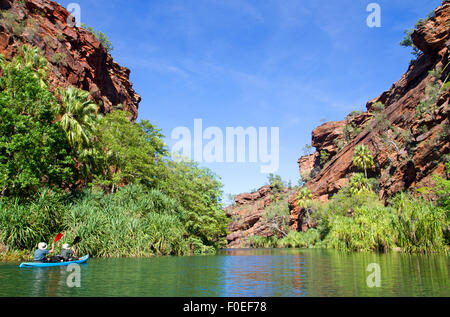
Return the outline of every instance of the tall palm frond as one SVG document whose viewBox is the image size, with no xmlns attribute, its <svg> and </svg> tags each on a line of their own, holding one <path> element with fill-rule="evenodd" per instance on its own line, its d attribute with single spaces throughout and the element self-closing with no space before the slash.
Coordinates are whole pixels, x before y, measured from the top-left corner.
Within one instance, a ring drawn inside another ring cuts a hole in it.
<svg viewBox="0 0 450 317">
<path fill-rule="evenodd" d="M 353 164 L 357 167 L 364 170 L 366 181 L 367 179 L 367 189 L 370 190 L 369 187 L 368 181 L 367 170 L 368 168 L 372 168 L 374 165 L 374 159 L 367 145 L 362 144 L 360 145 L 355 147 L 353 158 Z"/>
<path fill-rule="evenodd" d="M 48 76 L 47 67 L 48 63 L 46 59 L 42 54 L 39 48 L 35 47 L 32 47 L 28 45 L 23 45 L 19 50 L 19 55 L 15 62 L 15 67 L 22 68 L 27 67 L 32 69 L 35 71 L 35 75 L 40 81 L 42 87 L 46 85 L 45 80 Z"/>
<path fill-rule="evenodd" d="M 62 111 L 61 124 L 67 135 L 69 143 L 76 149 L 84 148 L 90 145 L 93 132 L 95 132 L 95 126 L 98 119 L 97 111 L 98 107 L 93 101 L 89 99 L 89 92 L 78 89 L 72 86 L 66 89 L 59 89 L 59 92 L 62 98 Z"/>
</svg>

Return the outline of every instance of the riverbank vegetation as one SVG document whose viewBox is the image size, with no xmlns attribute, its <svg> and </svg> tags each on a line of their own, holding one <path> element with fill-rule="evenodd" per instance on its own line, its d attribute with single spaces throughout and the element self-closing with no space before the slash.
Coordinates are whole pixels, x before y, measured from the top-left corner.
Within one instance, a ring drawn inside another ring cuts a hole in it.
<svg viewBox="0 0 450 317">
<path fill-rule="evenodd" d="M 47 81 L 47 62 L 37 49 L 24 45 L 17 56 L 10 62 L 0 56 L 0 242 L 3 259 L 16 255 L 31 254 L 40 241 L 51 242 L 57 233 L 65 232 L 61 243 L 70 243 L 76 235 L 83 239 L 77 247 L 80 253 L 104 257 L 197 254 L 212 253 L 226 244 L 225 238 L 228 221 L 222 208 L 222 185 L 215 174 L 190 161 L 175 159 L 169 155 L 160 130 L 145 119 L 137 124 L 129 120 L 130 115 L 118 105 L 109 114 L 100 114 L 98 105 L 93 102 L 88 92 L 72 87 L 50 90 Z"/>
<path fill-rule="evenodd" d="M 408 193 L 400 193 L 385 202 L 380 200 L 372 185 L 376 179 L 367 179 L 363 173 L 356 173 L 347 185 L 325 203 L 313 200 L 309 190 L 306 186 L 300 189 L 297 196 L 297 204 L 303 211 L 303 222 L 314 226 L 305 232 L 289 231 L 282 233 L 278 230 L 270 237 L 251 237 L 250 241 L 253 247 L 274 248 L 331 248 L 343 251 L 387 252 L 396 251 L 411 253 L 448 253 L 450 245 L 450 179 L 434 176 L 435 188 L 421 188 Z M 289 218 L 278 217 L 281 222 L 278 227 L 289 227 Z M 370 157 L 370 153 L 360 149 L 355 156 L 360 156 Z M 450 164 L 447 164 L 447 175 L 450 174 Z M 282 213 L 284 208 L 277 208 Z"/>
</svg>

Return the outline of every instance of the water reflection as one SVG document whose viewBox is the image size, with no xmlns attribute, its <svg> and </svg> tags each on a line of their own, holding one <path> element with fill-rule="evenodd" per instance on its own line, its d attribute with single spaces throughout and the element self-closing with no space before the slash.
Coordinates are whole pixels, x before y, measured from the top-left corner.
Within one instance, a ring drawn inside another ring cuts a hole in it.
<svg viewBox="0 0 450 317">
<path fill-rule="evenodd" d="M 72 288 L 67 285 L 67 280 L 69 276 L 73 271 L 68 271 L 68 267 L 29 268 L 24 268 L 20 269 L 16 267 L 8 266 L 9 275 L 5 278 L 5 266 L 0 266 L 0 296 L 14 296 L 18 297 L 27 296 L 34 296 L 38 297 L 47 296 L 51 297 L 64 296 L 76 296 L 80 289 L 78 288 Z M 81 280 L 83 283 L 83 277 L 86 277 L 87 269 L 87 265 L 80 265 Z"/>
<path fill-rule="evenodd" d="M 304 263 L 300 251 L 287 250 L 283 251 L 266 249 L 268 250 L 253 250 L 256 252 L 251 252 L 251 250 L 228 250 L 224 251 L 227 256 L 224 265 L 226 274 L 224 278 L 226 285 L 224 296 L 255 296 L 270 297 L 293 296 L 305 296 L 307 293 L 304 284 Z"/>
<path fill-rule="evenodd" d="M 32 272 L 32 282 L 30 283 L 31 291 L 32 296 L 40 296 L 43 294 L 45 294 L 52 297 L 57 296 L 62 293 L 64 293 L 63 287 L 67 287 L 66 282 L 67 272 L 66 267 L 57 267 L 53 268 L 34 268 L 29 270 Z"/>
<path fill-rule="evenodd" d="M 0 264 L 0 296 L 167 296 L 171 297 L 242 296 L 250 297 L 257 296 L 268 297 L 291 296 L 450 296 L 448 267 L 449 269 L 449 256 L 435 256 L 394 254 L 370 254 L 360 253 L 350 254 L 318 249 L 303 250 L 287 249 L 242 250 L 224 250 L 213 256 L 169 257 L 158 257 L 143 259 L 90 259 L 89 264 L 81 266 L 81 288 L 69 288 L 66 282 L 70 272 L 64 267 L 19 269 L 16 265 Z M 365 282 L 369 273 L 365 270 L 370 263 L 379 263 L 381 270 L 381 288 L 369 288 Z"/>
</svg>

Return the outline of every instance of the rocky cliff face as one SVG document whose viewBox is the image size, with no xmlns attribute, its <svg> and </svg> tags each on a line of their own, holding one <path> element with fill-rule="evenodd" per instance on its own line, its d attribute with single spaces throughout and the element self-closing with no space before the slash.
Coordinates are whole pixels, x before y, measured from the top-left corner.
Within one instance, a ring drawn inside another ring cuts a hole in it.
<svg viewBox="0 0 450 317">
<path fill-rule="evenodd" d="M 444 160 L 450 151 L 449 134 L 449 90 L 442 89 L 438 91 L 449 74 L 450 20 L 450 1 L 446 0 L 435 12 L 435 16 L 421 24 L 412 35 L 413 43 L 424 53 L 411 64 L 406 74 L 387 91 L 367 103 L 367 112 L 350 115 L 345 121 L 327 123 L 314 130 L 312 134 L 312 144 L 318 152 L 299 159 L 300 172 L 304 174 L 314 169 L 321 151 L 326 151 L 329 155 L 329 161 L 307 181 L 307 186 L 311 191 L 314 198 L 325 201 L 347 184 L 351 175 L 355 171 L 352 160 L 355 147 L 360 144 L 366 144 L 374 155 L 376 167 L 369 172 L 372 177 L 379 177 L 380 197 L 385 198 L 391 196 L 400 191 L 425 186 L 431 184 L 431 174 L 444 174 Z M 292 214 L 299 214 L 294 195 L 290 198 Z M 429 72 L 437 69 L 444 70 L 438 74 Z"/>
<path fill-rule="evenodd" d="M 0 53 L 9 59 L 16 55 L 19 47 L 24 44 L 28 44 L 40 48 L 49 63 L 50 72 L 49 79 L 50 89 L 72 85 L 90 92 L 95 102 L 100 105 L 100 110 L 104 113 L 108 113 L 118 105 L 122 103 L 123 109 L 132 113 L 132 119 L 136 120 L 138 112 L 138 106 L 141 98 L 133 89 L 129 80 L 130 70 L 115 63 L 111 56 L 94 35 L 83 28 L 72 27 L 67 23 L 70 13 L 58 3 L 47 0 L 24 0 L 20 1 L 6 0 L 0 0 Z"/>
<path fill-rule="evenodd" d="M 449 78 L 450 70 L 449 60 L 450 40 L 450 0 L 445 0 L 441 6 L 435 10 L 435 16 L 420 24 L 412 35 L 413 42 L 423 53 L 410 66 L 406 73 L 390 89 L 367 103 L 367 111 L 350 113 L 343 121 L 325 123 L 312 132 L 312 146 L 316 149 L 315 153 L 301 157 L 298 161 L 301 176 L 312 193 L 313 199 L 325 201 L 349 183 L 349 179 L 357 171 L 353 165 L 353 155 L 356 146 L 363 144 L 368 146 L 374 157 L 375 167 L 368 171 L 370 177 L 379 179 L 379 197 L 385 199 L 401 191 L 426 186 L 433 186 L 432 174 L 445 175 L 444 162 L 449 161 L 450 147 L 450 109 L 449 105 L 450 89 L 443 89 L 443 82 Z M 268 236 L 271 232 L 253 220 L 247 223 L 252 226 L 245 230 L 237 225 L 241 221 L 260 217 L 267 206 L 263 199 L 250 199 L 251 194 L 237 195 L 236 206 L 229 208 L 227 212 L 236 219 L 230 228 L 232 233 L 229 237 L 230 246 L 238 245 L 240 236 L 258 235 Z M 298 207 L 297 192 L 293 192 L 288 199 L 290 211 L 290 230 L 306 231 L 315 225 L 304 221 L 305 210 Z M 242 214 L 241 209 L 246 211 Z"/>
<path fill-rule="evenodd" d="M 233 248 L 244 248 L 250 246 L 250 241 L 247 239 L 252 236 L 272 237 L 275 233 L 273 229 L 265 219 L 266 208 L 272 204 L 274 200 L 286 198 L 284 199 L 287 206 L 287 197 L 294 192 L 288 189 L 284 189 L 281 193 L 274 193 L 271 187 L 267 185 L 252 193 L 245 193 L 236 196 L 234 205 L 226 208 L 225 209 L 227 216 L 232 219 L 228 229 L 230 233 L 227 237 L 228 247 Z"/>
</svg>

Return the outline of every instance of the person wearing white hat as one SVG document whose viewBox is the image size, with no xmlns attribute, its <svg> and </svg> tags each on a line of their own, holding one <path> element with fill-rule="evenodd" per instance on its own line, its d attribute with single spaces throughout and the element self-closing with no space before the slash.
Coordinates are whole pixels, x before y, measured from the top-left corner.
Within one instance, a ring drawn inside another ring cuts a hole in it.
<svg viewBox="0 0 450 317">
<path fill-rule="evenodd" d="M 54 251 L 54 243 L 52 243 L 51 248 L 50 250 L 47 250 L 47 243 L 43 242 L 40 242 L 38 245 L 38 249 L 35 251 L 34 256 L 34 261 L 37 262 L 46 262 L 48 261 L 46 257 L 47 254 L 55 252 Z"/>
<path fill-rule="evenodd" d="M 61 258 L 65 261 L 69 261 L 74 258 L 75 250 L 72 248 L 70 248 L 69 244 L 65 243 L 67 244 L 63 244 L 61 252 L 60 257 Z"/>
</svg>

